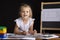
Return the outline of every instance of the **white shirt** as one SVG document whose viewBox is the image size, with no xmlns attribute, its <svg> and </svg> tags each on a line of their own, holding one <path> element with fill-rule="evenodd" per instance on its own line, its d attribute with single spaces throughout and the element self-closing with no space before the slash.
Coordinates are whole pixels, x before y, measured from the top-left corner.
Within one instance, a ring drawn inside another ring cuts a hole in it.
<svg viewBox="0 0 60 40">
<path fill-rule="evenodd" d="M 30 18 L 29 18 L 27 23 L 25 24 L 24 24 L 22 19 L 21 18 L 17 18 L 19 19 L 14 20 L 19 28 L 20 33 L 21 32 L 25 31 L 28 32 L 30 27 L 33 23 L 33 21 L 36 19 Z"/>
</svg>

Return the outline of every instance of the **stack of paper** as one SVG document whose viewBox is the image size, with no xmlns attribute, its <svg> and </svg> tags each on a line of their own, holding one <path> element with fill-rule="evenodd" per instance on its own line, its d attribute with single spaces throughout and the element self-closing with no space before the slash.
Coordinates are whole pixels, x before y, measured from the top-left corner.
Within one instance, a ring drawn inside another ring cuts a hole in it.
<svg viewBox="0 0 60 40">
<path fill-rule="evenodd" d="M 35 40 L 35 38 L 46 39 L 56 38 L 60 37 L 54 34 L 41 34 L 29 35 L 23 35 L 11 34 L 12 33 L 8 34 L 8 37 L 11 38 L 22 39 L 34 39 Z"/>
<path fill-rule="evenodd" d="M 35 40 L 35 38 L 31 35 L 19 35 L 11 33 L 7 33 L 8 37 L 9 40 L 10 38 L 13 39 L 26 39 L 31 40 Z"/>
<path fill-rule="evenodd" d="M 60 37 L 54 34 L 36 34 L 34 37 L 42 39 L 49 39 L 53 38 L 57 38 Z"/>
</svg>

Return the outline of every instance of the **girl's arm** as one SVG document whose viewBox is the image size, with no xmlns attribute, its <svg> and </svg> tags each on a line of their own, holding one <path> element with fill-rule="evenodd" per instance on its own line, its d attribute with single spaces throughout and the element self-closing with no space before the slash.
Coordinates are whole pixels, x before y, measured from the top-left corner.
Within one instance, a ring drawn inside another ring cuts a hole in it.
<svg viewBox="0 0 60 40">
<path fill-rule="evenodd" d="M 25 31 L 21 32 L 20 33 L 19 29 L 17 25 L 15 25 L 14 33 L 17 34 L 26 35 L 26 32 Z"/>
<path fill-rule="evenodd" d="M 30 34 L 34 34 L 38 32 L 35 30 L 33 30 L 34 20 L 31 26 L 30 25 L 29 32 Z"/>
</svg>

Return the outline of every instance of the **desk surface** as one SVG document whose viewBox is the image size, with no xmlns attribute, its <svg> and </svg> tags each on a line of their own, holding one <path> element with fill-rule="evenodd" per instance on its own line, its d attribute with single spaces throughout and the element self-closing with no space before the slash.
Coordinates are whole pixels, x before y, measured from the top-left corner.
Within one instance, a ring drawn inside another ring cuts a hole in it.
<svg viewBox="0 0 60 40">
<path fill-rule="evenodd" d="M 51 39 L 47 39 L 50 40 L 60 40 L 60 38 L 53 38 Z M 38 38 L 35 40 L 43 40 L 39 38 Z M 60 34 L 56 34 L 54 35 L 60 36 Z"/>
<path fill-rule="evenodd" d="M 8 38 L 4 38 L 7 39 L 31 39 L 36 40 L 34 39 L 38 40 L 42 40 L 41 35 L 39 32 L 38 35 L 39 33 L 38 38 L 35 34 L 34 36 L 32 35 L 21 35 L 9 34 L 11 35 L 7 34 L 9 35 Z M 58 40 L 56 39 L 60 40 L 60 38 L 52 38 L 48 40 L 56 40 L 54 39 Z M 54 34 L 59 36 L 60 36 L 60 34 Z M 35 36 L 36 36 L 36 37 L 35 38 Z"/>
</svg>

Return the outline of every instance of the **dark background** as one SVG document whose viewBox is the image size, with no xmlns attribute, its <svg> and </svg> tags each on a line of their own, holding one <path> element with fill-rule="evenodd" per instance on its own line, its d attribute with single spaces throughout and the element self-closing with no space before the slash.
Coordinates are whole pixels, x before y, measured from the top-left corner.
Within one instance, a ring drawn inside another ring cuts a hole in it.
<svg viewBox="0 0 60 40">
<path fill-rule="evenodd" d="M 38 0 L 1 0 L 0 3 L 0 26 L 6 26 L 7 28 L 7 32 L 12 33 L 13 33 L 15 25 L 14 19 L 15 20 L 17 17 L 18 19 L 18 10 L 21 3 L 25 3 L 30 5 L 32 9 L 33 13 L 33 18 L 35 18 L 34 29 L 36 29 L 39 33 L 40 31 L 40 1 Z"/>
<path fill-rule="evenodd" d="M 39 33 L 40 31 L 40 21 L 41 9 L 41 2 L 48 2 L 57 1 L 55 0 L 0 0 L 0 26 L 6 26 L 7 28 L 7 32 L 12 33 L 13 33 L 15 25 L 14 19 L 15 20 L 17 17 L 18 19 L 18 10 L 21 3 L 26 3 L 30 5 L 32 9 L 33 13 L 33 18 L 35 18 L 36 19 L 34 25 L 34 29 L 36 29 Z M 56 0 L 58 1 L 60 0 Z"/>
</svg>

